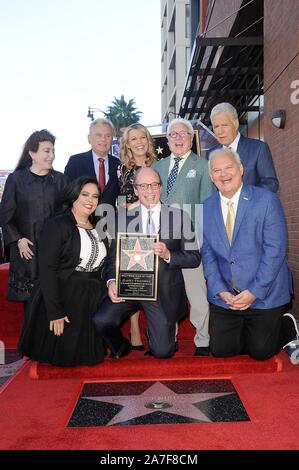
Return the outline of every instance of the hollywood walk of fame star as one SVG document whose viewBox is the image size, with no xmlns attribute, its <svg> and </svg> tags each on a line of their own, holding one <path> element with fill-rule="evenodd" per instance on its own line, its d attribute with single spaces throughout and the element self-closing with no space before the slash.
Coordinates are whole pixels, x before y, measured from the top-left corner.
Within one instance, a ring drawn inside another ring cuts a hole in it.
<svg viewBox="0 0 299 470">
<path fill-rule="evenodd" d="M 155 412 L 155 404 L 157 404 L 157 409 L 159 404 L 165 404 L 165 412 L 197 420 L 200 422 L 212 422 L 209 418 L 194 405 L 207 400 L 232 394 L 234 392 L 210 393 L 200 393 L 178 394 L 160 382 L 156 382 L 145 391 L 139 395 L 119 396 L 98 396 L 84 397 L 84 399 L 110 403 L 113 404 L 122 405 L 123 407 L 107 424 L 107 426 L 116 425 Z M 149 406 L 150 403 L 154 406 Z"/>
<path fill-rule="evenodd" d="M 140 245 L 139 239 L 137 237 L 133 250 L 123 250 L 124 253 L 129 257 L 129 261 L 128 265 L 126 269 L 128 270 L 138 263 L 144 270 L 148 270 L 148 267 L 147 267 L 145 258 L 153 253 L 152 250 L 143 250 Z"/>
<path fill-rule="evenodd" d="M 160 147 L 156 148 L 156 151 L 159 156 L 159 154 L 163 155 L 163 148 L 159 146 Z"/>
</svg>

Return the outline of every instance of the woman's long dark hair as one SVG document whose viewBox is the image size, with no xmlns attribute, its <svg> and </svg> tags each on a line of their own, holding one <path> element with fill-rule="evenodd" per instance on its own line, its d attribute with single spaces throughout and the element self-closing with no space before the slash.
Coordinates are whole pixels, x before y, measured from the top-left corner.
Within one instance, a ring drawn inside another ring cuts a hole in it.
<svg viewBox="0 0 299 470">
<path fill-rule="evenodd" d="M 45 129 L 41 129 L 43 130 L 33 132 L 25 143 L 23 149 L 21 156 L 16 166 L 16 170 L 32 166 L 32 159 L 28 151 L 37 152 L 38 150 L 40 142 L 50 142 L 54 145 L 56 140 L 55 136 Z"/>
<path fill-rule="evenodd" d="M 70 182 L 66 187 L 64 191 L 64 200 L 67 205 L 70 211 L 73 205 L 73 204 L 78 198 L 82 190 L 85 185 L 90 183 L 94 184 L 98 187 L 99 193 L 99 200 L 100 202 L 101 192 L 98 186 L 98 181 L 91 177 L 81 176 Z M 95 212 L 89 216 L 90 222 L 95 226 L 96 220 Z"/>
</svg>

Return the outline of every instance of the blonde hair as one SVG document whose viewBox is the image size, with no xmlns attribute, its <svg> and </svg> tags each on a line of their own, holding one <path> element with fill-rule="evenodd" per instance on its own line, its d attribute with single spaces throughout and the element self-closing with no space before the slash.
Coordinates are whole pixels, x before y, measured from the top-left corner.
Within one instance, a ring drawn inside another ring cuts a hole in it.
<svg viewBox="0 0 299 470">
<path fill-rule="evenodd" d="M 157 160 L 157 157 L 154 150 L 154 143 L 152 137 L 146 127 L 141 124 L 137 123 L 131 125 L 126 128 L 123 134 L 121 139 L 120 154 L 120 158 L 123 164 L 129 169 L 135 168 L 136 164 L 132 151 L 128 146 L 129 134 L 131 130 L 140 130 L 144 132 L 146 136 L 148 144 L 148 149 L 146 153 L 146 158 L 145 162 L 146 166 L 151 166 L 153 162 Z"/>
</svg>

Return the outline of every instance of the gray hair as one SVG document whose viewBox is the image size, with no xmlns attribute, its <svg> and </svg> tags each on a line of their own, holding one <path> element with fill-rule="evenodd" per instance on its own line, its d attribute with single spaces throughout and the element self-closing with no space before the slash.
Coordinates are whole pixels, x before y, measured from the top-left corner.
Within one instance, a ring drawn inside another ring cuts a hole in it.
<svg viewBox="0 0 299 470">
<path fill-rule="evenodd" d="M 167 135 L 169 134 L 173 126 L 177 124 L 181 124 L 185 126 L 193 137 L 194 135 L 194 130 L 192 125 L 191 122 L 185 119 L 181 118 L 175 118 L 168 124 L 167 131 Z"/>
<path fill-rule="evenodd" d="M 229 148 L 219 148 L 221 149 L 217 149 L 211 152 L 209 156 L 208 165 L 210 176 L 212 172 L 212 166 L 213 160 L 220 154 L 224 154 L 231 155 L 235 158 L 234 159 L 238 166 L 242 165 L 242 163 L 239 154 L 233 150 Z"/>
<path fill-rule="evenodd" d="M 113 123 L 109 119 L 105 118 L 99 118 L 91 122 L 89 128 L 89 132 L 95 126 L 99 124 L 101 124 L 109 126 L 113 134 L 114 134 L 115 130 Z"/>
<path fill-rule="evenodd" d="M 228 113 L 234 121 L 238 119 L 238 115 L 236 110 L 234 106 L 227 102 L 223 102 L 216 105 L 212 108 L 210 116 L 210 120 L 212 121 L 213 117 L 218 114 L 224 113 Z"/>
</svg>

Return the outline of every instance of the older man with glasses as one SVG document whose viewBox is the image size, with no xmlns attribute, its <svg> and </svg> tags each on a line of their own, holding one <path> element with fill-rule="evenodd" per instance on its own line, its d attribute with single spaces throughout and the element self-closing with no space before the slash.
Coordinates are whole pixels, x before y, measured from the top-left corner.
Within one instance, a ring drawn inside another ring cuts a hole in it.
<svg viewBox="0 0 299 470">
<path fill-rule="evenodd" d="M 150 354 L 159 358 L 171 357 L 175 351 L 175 333 L 176 323 L 182 315 L 187 314 L 187 303 L 182 272 L 182 268 L 196 268 L 200 263 L 200 256 L 191 223 L 182 225 L 188 216 L 176 208 L 170 208 L 159 201 L 162 190 L 161 181 L 157 172 L 150 168 L 144 166 L 136 172 L 134 184 L 134 188 L 140 202 L 139 206 L 126 212 L 125 231 L 131 232 L 134 225 L 136 233 L 158 233 L 161 240 L 155 243 L 154 252 L 159 257 L 158 276 L 158 300 L 126 300 L 118 297 L 116 285 L 116 245 L 115 240 L 112 241 L 107 264 L 107 275 L 108 297 L 104 301 L 95 315 L 94 322 L 98 331 L 102 333 L 107 344 L 115 358 L 123 357 L 130 352 L 131 348 L 129 341 L 121 334 L 120 326 L 123 321 L 139 309 L 143 309 L 147 319 Z M 121 217 L 117 229 L 123 233 Z M 185 227 L 189 225 L 189 231 Z"/>
<path fill-rule="evenodd" d="M 161 201 L 165 204 L 178 206 L 185 209 L 188 205 L 193 224 L 196 226 L 195 216 L 196 212 L 196 207 L 204 202 L 205 199 L 212 195 L 214 188 L 209 176 L 207 161 L 191 151 L 194 133 L 194 130 L 191 123 L 184 119 L 179 118 L 173 120 L 169 123 L 167 131 L 168 143 L 171 152 L 170 156 L 155 163 L 153 167 L 160 175 L 163 186 L 163 190 L 161 196 Z M 208 331 L 209 315 L 209 306 L 207 300 L 206 287 L 202 267 L 201 266 L 191 269 L 183 269 L 183 273 L 187 295 L 190 305 L 190 321 L 196 329 L 194 340 L 196 348 L 194 356 L 205 356 L 209 354 L 209 335 Z"/>
</svg>

